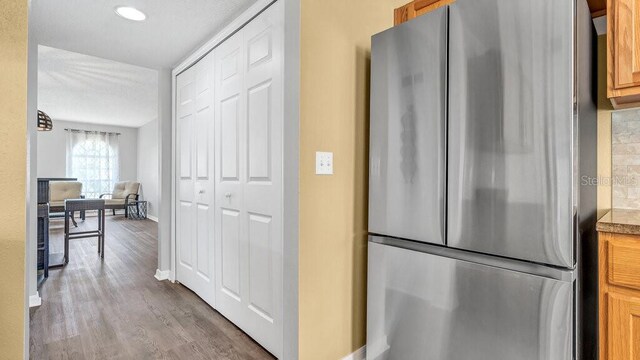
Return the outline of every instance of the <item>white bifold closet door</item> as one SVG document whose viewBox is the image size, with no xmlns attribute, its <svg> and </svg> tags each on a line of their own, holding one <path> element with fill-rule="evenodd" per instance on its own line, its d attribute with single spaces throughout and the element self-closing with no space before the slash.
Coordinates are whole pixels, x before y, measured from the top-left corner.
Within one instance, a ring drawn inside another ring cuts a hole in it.
<svg viewBox="0 0 640 360">
<path fill-rule="evenodd" d="M 282 307 L 282 211 L 282 155 L 283 112 L 282 77 L 283 25 L 279 0 L 215 49 L 215 68 L 216 100 L 215 104 L 216 164 L 215 170 L 216 186 L 215 213 L 216 251 L 216 308 L 268 350 L 276 356 L 281 358 L 283 343 Z"/>
<path fill-rule="evenodd" d="M 176 235 L 176 280 L 192 290 L 208 303 L 215 308 L 214 223 L 214 114 L 214 55 L 210 53 L 193 66 L 177 76 L 176 156 L 177 182 Z"/>
</svg>

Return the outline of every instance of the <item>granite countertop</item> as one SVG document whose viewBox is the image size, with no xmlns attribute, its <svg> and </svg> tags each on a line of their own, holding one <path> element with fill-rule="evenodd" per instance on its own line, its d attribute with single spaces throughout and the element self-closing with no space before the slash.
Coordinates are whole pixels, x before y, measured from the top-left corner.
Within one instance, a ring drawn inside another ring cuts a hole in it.
<svg viewBox="0 0 640 360">
<path fill-rule="evenodd" d="M 612 209 L 597 222 L 596 226 L 596 230 L 600 232 L 606 232 L 623 234 L 640 235 L 640 210 L 620 209 Z"/>
</svg>

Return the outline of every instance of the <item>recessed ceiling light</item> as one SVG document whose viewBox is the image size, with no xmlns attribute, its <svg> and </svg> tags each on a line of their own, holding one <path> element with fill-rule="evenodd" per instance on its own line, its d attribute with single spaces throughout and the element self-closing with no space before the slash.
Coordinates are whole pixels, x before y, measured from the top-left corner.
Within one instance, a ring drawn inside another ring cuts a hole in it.
<svg viewBox="0 0 640 360">
<path fill-rule="evenodd" d="M 119 6 L 115 8 L 115 12 L 120 16 L 126 19 L 136 21 L 143 21 L 146 19 L 146 15 L 141 11 L 135 8 L 126 6 Z"/>
</svg>

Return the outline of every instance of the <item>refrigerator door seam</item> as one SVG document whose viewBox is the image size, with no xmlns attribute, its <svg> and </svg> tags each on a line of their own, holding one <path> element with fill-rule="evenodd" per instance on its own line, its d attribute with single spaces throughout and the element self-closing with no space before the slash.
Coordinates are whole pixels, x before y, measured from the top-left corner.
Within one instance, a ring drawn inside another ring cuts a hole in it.
<svg viewBox="0 0 640 360">
<path fill-rule="evenodd" d="M 478 253 L 447 247 L 381 236 L 370 235 L 369 240 L 375 243 L 449 258 L 487 266 L 551 279 L 568 282 L 573 282 L 576 278 L 576 271 L 571 269 L 559 268 L 546 265 L 519 260 L 499 257 L 498 256 Z"/>
</svg>

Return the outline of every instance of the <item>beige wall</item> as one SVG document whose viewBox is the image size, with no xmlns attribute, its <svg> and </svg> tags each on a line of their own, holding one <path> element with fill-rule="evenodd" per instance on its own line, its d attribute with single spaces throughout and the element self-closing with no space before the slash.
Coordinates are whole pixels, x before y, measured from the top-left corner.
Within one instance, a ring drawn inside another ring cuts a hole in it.
<svg viewBox="0 0 640 360">
<path fill-rule="evenodd" d="M 612 179 L 611 156 L 611 116 L 612 106 L 606 95 L 607 86 L 606 69 L 607 61 L 606 45 L 607 47 L 606 35 L 598 36 L 598 105 L 597 119 L 598 123 L 598 144 L 597 166 L 598 178 L 600 179 L 597 191 L 597 200 L 598 218 L 604 215 L 611 208 L 612 200 L 611 185 L 610 180 Z"/>
<path fill-rule="evenodd" d="M 0 286 L 0 359 L 22 359 L 24 350 L 25 292 L 26 199 L 27 129 L 26 117 L 27 105 L 27 0 L 0 0 L 0 92 L 0 162 L 0 201 L 0 273 L 3 277 Z"/>
<path fill-rule="evenodd" d="M 299 359 L 310 360 L 314 359 L 327 360 L 340 359 L 365 344 L 366 287 L 367 172 L 368 101 L 369 88 L 370 36 L 393 25 L 393 9 L 404 4 L 408 0 L 301 0 L 300 185 L 299 312 Z M 315 176 L 315 151 L 334 151 L 334 176 Z"/>
</svg>

